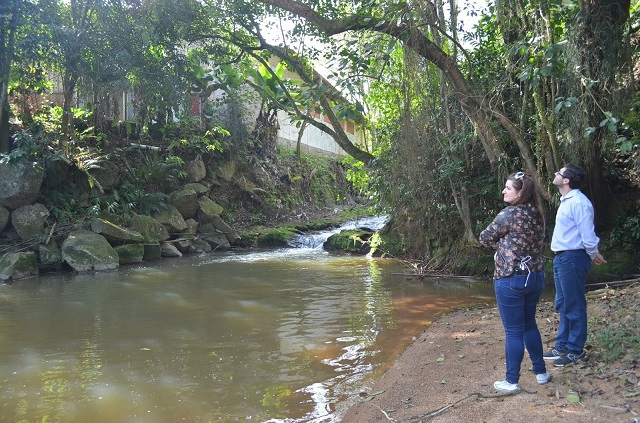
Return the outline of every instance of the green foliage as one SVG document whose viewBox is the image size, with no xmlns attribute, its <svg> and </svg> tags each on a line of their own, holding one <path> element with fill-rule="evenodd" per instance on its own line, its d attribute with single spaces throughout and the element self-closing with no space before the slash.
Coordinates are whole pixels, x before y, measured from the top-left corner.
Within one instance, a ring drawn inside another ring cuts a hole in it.
<svg viewBox="0 0 640 423">
<path fill-rule="evenodd" d="M 26 159 L 36 160 L 41 157 L 45 146 L 42 127 L 38 125 L 36 125 L 30 130 L 25 130 L 18 133 L 14 136 L 14 148 L 7 154 L 3 154 L 0 160 L 3 162 L 11 162 Z"/>
<path fill-rule="evenodd" d="M 163 158 L 157 151 L 151 151 L 143 153 L 141 149 L 138 153 L 132 157 L 124 160 L 123 165 L 125 170 L 124 175 L 128 181 L 146 191 L 157 192 L 162 192 L 168 184 L 172 183 L 184 178 L 186 174 L 183 170 L 184 161 L 178 157 L 170 156 Z"/>
<path fill-rule="evenodd" d="M 600 357 L 606 363 L 620 359 L 631 352 L 631 357 L 627 357 L 631 360 L 640 358 L 640 327 L 636 320 L 628 325 L 612 326 L 605 327 L 599 330 L 594 334 L 594 338 L 599 345 Z"/>
<path fill-rule="evenodd" d="M 186 125 L 178 123 L 171 131 L 174 137 L 167 147 L 169 151 L 173 154 L 184 156 L 204 155 L 224 152 L 225 148 L 224 146 L 225 142 L 231 135 L 227 130 L 219 126 L 213 128 L 208 130 L 204 133 L 194 131 L 189 127 L 185 128 Z"/>
<path fill-rule="evenodd" d="M 129 182 L 124 182 L 119 188 L 110 193 L 100 196 L 94 197 L 91 209 L 90 214 L 98 216 L 100 212 L 105 211 L 118 215 L 128 216 L 134 213 L 148 215 L 166 210 L 168 196 L 160 192 L 147 193 L 144 189 Z"/>
<path fill-rule="evenodd" d="M 627 251 L 640 251 L 640 210 L 635 209 L 628 215 L 617 220 L 613 229 L 610 235 L 610 241 L 613 246 L 620 246 Z"/>
<path fill-rule="evenodd" d="M 86 218 L 85 207 L 82 203 L 78 201 L 81 194 L 77 188 L 72 185 L 65 185 L 62 189 L 52 190 L 48 195 L 49 202 L 47 206 L 53 216 L 58 223 L 63 225 L 68 224 L 76 224 L 80 223 Z"/>
<path fill-rule="evenodd" d="M 352 185 L 355 191 L 363 196 L 370 197 L 375 194 L 370 189 L 370 177 L 369 173 L 362 162 L 354 159 L 350 156 L 346 156 L 342 161 L 342 163 L 347 169 L 346 178 Z"/>
</svg>

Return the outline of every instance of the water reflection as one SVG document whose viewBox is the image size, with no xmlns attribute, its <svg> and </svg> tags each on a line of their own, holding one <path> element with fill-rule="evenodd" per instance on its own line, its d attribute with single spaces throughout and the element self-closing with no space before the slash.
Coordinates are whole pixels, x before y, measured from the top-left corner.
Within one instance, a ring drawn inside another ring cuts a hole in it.
<svg viewBox="0 0 640 423">
<path fill-rule="evenodd" d="M 489 284 L 455 281 L 424 281 L 402 278 L 399 263 L 355 257 L 340 257 L 310 248 L 237 254 L 212 255 L 155 262 L 156 267 L 128 267 L 112 273 L 49 276 L 0 287 L 0 375 L 4 395 L 0 405 L 0 421 L 178 422 L 235 421 L 266 422 L 335 421 L 335 409 L 358 391 L 369 377 L 377 377 L 434 315 L 454 305 L 493 298 Z"/>
</svg>

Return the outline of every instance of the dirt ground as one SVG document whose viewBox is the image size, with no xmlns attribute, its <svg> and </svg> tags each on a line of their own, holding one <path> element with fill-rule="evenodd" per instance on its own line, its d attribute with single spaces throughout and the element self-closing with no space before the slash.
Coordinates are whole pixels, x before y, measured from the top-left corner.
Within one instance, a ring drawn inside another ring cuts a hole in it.
<svg viewBox="0 0 640 423">
<path fill-rule="evenodd" d="M 346 410 L 341 423 L 410 422 L 524 422 L 531 423 L 560 421 L 564 423 L 582 422 L 640 422 L 640 367 L 637 343 L 619 358 L 606 364 L 602 358 L 606 351 L 601 347 L 593 334 L 604 329 L 625 327 L 640 337 L 638 324 L 640 301 L 640 285 L 636 284 L 622 289 L 601 289 L 589 293 L 589 318 L 588 361 L 565 368 L 547 367 L 554 379 L 547 385 L 537 385 L 527 354 L 523 360 L 520 383 L 521 393 L 499 397 L 493 387 L 493 381 L 504 379 L 505 368 L 504 349 L 504 333 L 497 308 L 463 309 L 446 315 L 438 320 L 419 336 L 376 384 L 360 393 L 358 402 Z M 538 321 L 545 348 L 553 346 L 558 320 L 551 301 L 539 304 Z"/>
</svg>

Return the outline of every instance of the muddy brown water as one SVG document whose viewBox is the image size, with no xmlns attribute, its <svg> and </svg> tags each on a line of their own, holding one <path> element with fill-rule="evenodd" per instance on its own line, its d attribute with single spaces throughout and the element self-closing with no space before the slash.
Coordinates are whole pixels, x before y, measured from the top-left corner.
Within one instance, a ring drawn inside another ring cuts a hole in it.
<svg viewBox="0 0 640 423">
<path fill-rule="evenodd" d="M 0 422 L 234 422 L 338 422 L 339 410 L 373 378 L 377 378 L 435 316 L 456 306 L 494 300 L 490 282 L 472 279 L 419 279 L 401 275 L 409 270 L 397 261 L 330 254 L 316 248 L 230 253 L 162 260 L 145 265 L 124 267 L 114 272 L 76 275 L 68 274 L 45 276 L 0 286 L 0 380 L 2 384 Z"/>
</svg>

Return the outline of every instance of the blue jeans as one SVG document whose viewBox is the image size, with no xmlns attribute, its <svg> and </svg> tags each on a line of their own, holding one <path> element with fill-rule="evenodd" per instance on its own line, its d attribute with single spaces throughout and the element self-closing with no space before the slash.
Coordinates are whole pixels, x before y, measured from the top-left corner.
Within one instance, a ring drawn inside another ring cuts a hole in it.
<svg viewBox="0 0 640 423">
<path fill-rule="evenodd" d="M 527 287 L 523 290 L 514 290 L 511 286 L 513 276 L 496 280 L 494 285 L 497 302 L 505 333 L 506 381 L 510 383 L 518 383 L 520 375 L 521 364 L 524 356 L 524 348 L 526 347 L 533 365 L 533 372 L 538 375 L 546 372 L 543 356 L 543 349 L 541 337 L 535 318 L 537 304 L 545 286 L 544 271 L 531 272 Z"/>
<path fill-rule="evenodd" d="M 555 299 L 555 307 L 560 316 L 558 331 L 555 348 L 560 351 L 567 351 L 578 354 L 582 352 L 587 338 L 587 308 L 585 294 L 586 277 L 591 265 L 591 260 L 588 254 L 582 251 L 569 251 L 555 256 L 553 264 L 556 294 Z"/>
</svg>

